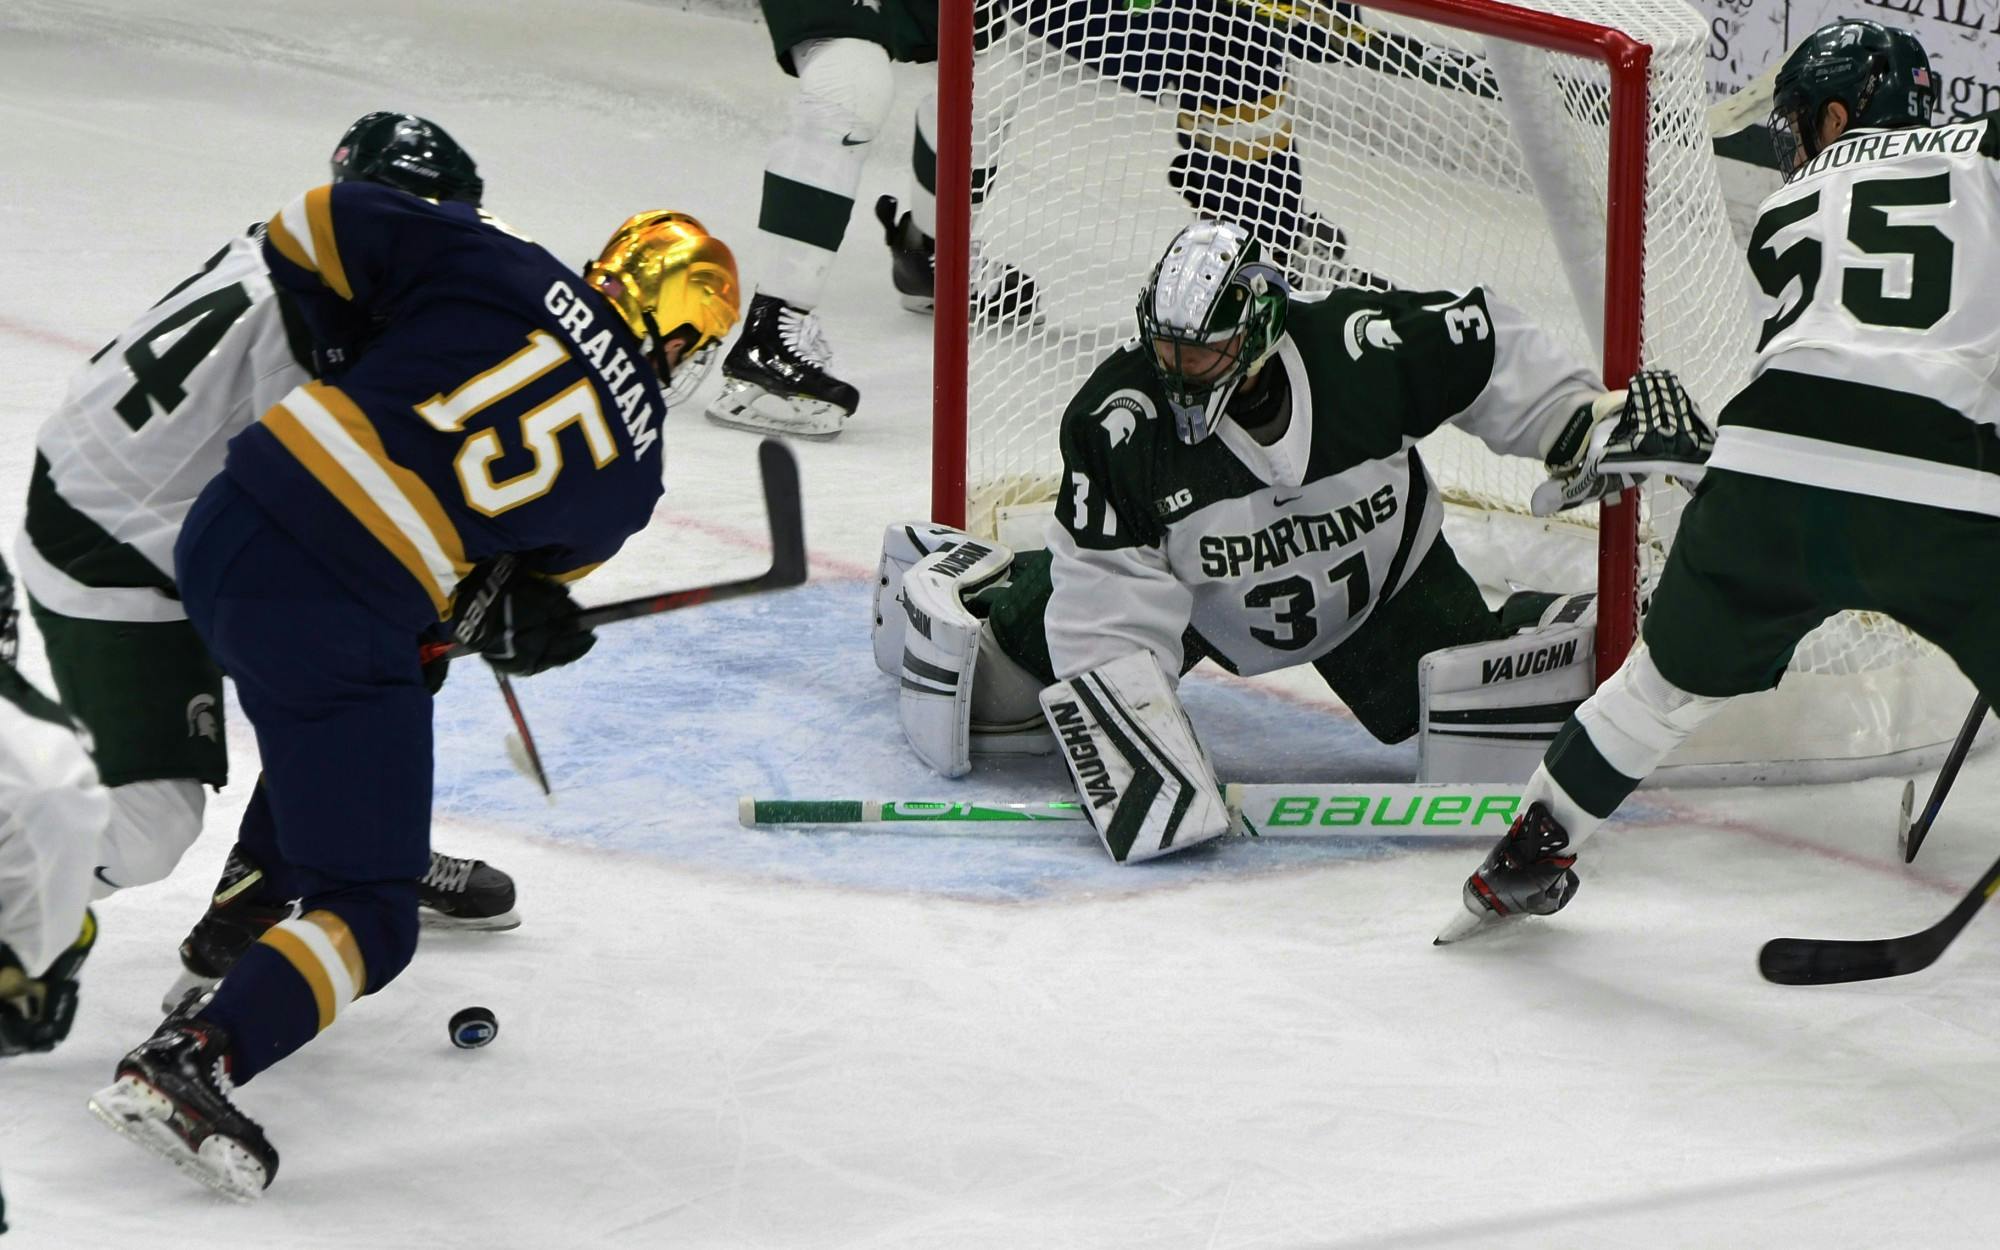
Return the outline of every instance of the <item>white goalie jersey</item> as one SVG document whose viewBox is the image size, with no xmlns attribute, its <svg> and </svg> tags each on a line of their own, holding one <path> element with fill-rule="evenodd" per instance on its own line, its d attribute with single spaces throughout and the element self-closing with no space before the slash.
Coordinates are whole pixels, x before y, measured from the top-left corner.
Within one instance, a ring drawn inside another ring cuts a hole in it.
<svg viewBox="0 0 2000 1250">
<path fill-rule="evenodd" d="M 1141 648 L 1152 652 L 1171 679 L 1187 667 L 1186 632 L 1235 672 L 1254 674 L 1310 662 L 1338 647 L 1407 582 L 1439 537 L 1443 505 L 1415 444 L 1442 424 L 1454 423 L 1500 453 L 1540 457 L 1566 419 L 1603 392 L 1588 367 L 1513 309 L 1476 288 L 1469 292 L 1345 292 L 1290 304 L 1287 338 L 1268 365 L 1289 389 L 1290 424 L 1274 444 L 1263 446 L 1229 419 L 1199 445 L 1179 441 L 1146 353 L 1128 346 L 1101 363 L 1063 420 L 1064 486 L 1049 534 L 1053 590 L 1044 623 L 1054 676 L 1066 679 Z"/>
<path fill-rule="evenodd" d="M 0 942 L 11 948 L 31 977 L 38 974 L 75 939 L 91 892 L 93 866 L 99 862 L 100 837 L 110 817 L 111 804 L 74 726 L 56 705 L 26 683 L 9 665 L 0 664 Z"/>
<path fill-rule="evenodd" d="M 190 507 L 209 480 L 221 470 L 228 441 L 309 376 L 310 349 L 302 326 L 289 321 L 261 258 L 261 230 L 237 237 L 103 349 L 72 380 L 64 402 L 39 431 L 26 527 L 16 551 L 19 577 L 39 604 L 65 615 L 102 620 L 155 621 L 184 618 L 172 589 L 174 544 Z"/>
</svg>

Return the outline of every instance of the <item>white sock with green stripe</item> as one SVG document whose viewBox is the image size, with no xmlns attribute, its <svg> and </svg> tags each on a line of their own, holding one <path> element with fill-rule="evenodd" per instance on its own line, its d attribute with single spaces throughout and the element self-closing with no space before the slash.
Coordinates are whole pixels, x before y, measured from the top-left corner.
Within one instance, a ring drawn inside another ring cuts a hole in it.
<svg viewBox="0 0 2000 1250">
<path fill-rule="evenodd" d="M 809 40 L 792 51 L 801 86 L 785 132 L 766 163 L 759 223 L 768 271 L 755 282 L 756 290 L 808 310 L 818 303 L 834 257 L 844 237 L 868 150 L 880 131 L 895 89 L 888 54 L 882 47 L 859 39 Z"/>
</svg>

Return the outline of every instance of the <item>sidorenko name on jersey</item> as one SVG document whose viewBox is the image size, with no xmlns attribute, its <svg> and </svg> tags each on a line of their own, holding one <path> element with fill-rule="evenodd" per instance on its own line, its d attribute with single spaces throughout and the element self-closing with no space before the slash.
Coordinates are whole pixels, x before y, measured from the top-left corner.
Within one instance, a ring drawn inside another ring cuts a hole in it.
<svg viewBox="0 0 2000 1250">
<path fill-rule="evenodd" d="M 1831 145 L 1805 165 L 1796 178 L 1806 178 L 1829 169 L 1838 169 L 1850 165 L 1920 154 L 1970 154 L 1978 149 L 1987 128 L 1986 120 L 1941 127 L 1890 131 L 1862 136 L 1850 142 Z"/>
</svg>

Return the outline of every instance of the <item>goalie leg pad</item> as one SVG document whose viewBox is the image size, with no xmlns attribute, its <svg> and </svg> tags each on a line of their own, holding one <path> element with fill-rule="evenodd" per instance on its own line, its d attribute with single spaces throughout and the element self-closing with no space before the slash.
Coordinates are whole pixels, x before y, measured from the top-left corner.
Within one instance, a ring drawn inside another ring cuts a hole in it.
<svg viewBox="0 0 2000 1250">
<path fill-rule="evenodd" d="M 1590 595 L 1562 597 L 1546 609 L 1543 619 L 1559 621 L 1496 640 L 1428 652 L 1418 663 L 1420 713 L 1419 782 L 1521 782 L 1530 776 L 1556 733 L 1593 688 L 1595 620 Z"/>
<path fill-rule="evenodd" d="M 899 666 L 899 714 L 906 738 L 920 758 L 943 777 L 959 777 L 969 771 L 973 680 L 979 656 L 982 622 L 964 607 L 963 597 L 1004 575 L 1013 557 L 1006 547 L 966 539 L 915 563 L 903 576 L 898 606 L 905 622 Z"/>
<path fill-rule="evenodd" d="M 1215 772 L 1156 656 L 1141 650 L 1044 689 L 1039 699 L 1080 793 L 1083 807 L 1115 862 L 1137 862 L 1191 846 L 1228 832 L 1232 824 Z"/>
<path fill-rule="evenodd" d="M 871 634 L 877 669 L 891 677 L 900 675 L 906 617 L 901 601 L 903 578 L 910 568 L 925 557 L 949 550 L 972 537 L 960 529 L 923 522 L 891 525 L 885 530 L 872 606 Z"/>
</svg>

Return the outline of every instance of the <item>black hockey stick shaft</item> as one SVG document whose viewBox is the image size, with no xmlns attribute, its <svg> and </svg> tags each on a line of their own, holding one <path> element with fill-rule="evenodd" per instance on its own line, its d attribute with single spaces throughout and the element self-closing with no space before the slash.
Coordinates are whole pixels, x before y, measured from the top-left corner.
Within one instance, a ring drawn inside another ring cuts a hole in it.
<svg viewBox="0 0 2000 1250">
<path fill-rule="evenodd" d="M 505 672 L 496 668 L 492 670 L 514 725 L 534 780 L 546 797 L 552 795 L 552 789 L 532 733 L 510 678 Z"/>
<path fill-rule="evenodd" d="M 759 460 L 772 546 L 772 563 L 764 573 L 740 580 L 648 595 L 585 609 L 578 614 L 578 623 L 588 628 L 801 585 L 808 574 L 798 467 L 790 450 L 780 440 L 766 439 L 759 447 Z M 426 663 L 444 652 L 455 658 L 475 653 L 461 644 L 437 642 L 424 645 L 421 655 Z"/>
<path fill-rule="evenodd" d="M 1779 984 L 1800 985 L 1844 983 L 1905 975 L 1927 969 L 1955 939 L 1990 897 L 2000 890 L 2000 861 L 1996 861 L 1973 888 L 1946 917 L 1924 931 L 1896 938 L 1865 940 L 1778 938 L 1766 943 L 1759 955 L 1760 970 L 1766 979 Z"/>
<path fill-rule="evenodd" d="M 1905 840 L 1904 853 L 1905 863 L 1913 862 L 1937 815 L 1991 707 L 1983 694 L 1976 698 L 1932 788 L 1921 815 L 1910 827 Z"/>
</svg>

